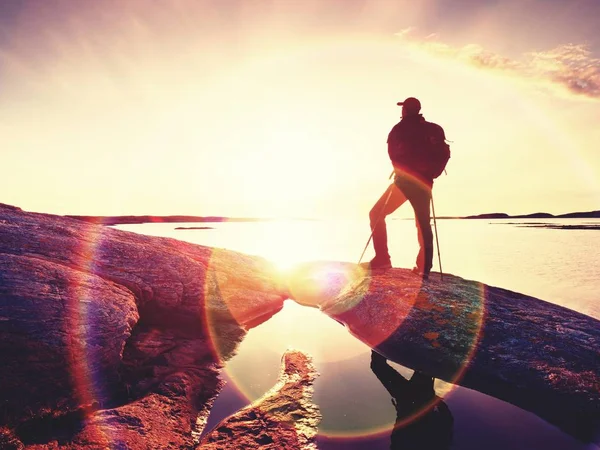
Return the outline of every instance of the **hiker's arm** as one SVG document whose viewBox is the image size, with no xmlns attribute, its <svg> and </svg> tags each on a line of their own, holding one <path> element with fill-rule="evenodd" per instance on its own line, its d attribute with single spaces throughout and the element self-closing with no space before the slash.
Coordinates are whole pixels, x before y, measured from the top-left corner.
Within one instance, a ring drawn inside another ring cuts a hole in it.
<svg viewBox="0 0 600 450">
<path fill-rule="evenodd" d="M 400 142 L 398 134 L 399 134 L 398 130 L 395 126 L 391 131 L 388 136 L 387 144 L 389 157 L 395 172 L 397 172 L 400 168 L 406 164 L 406 157 L 402 143 Z"/>
<path fill-rule="evenodd" d="M 388 142 L 388 154 L 393 167 L 395 171 L 400 167 L 403 159 L 400 150 L 400 145 L 392 140 Z"/>
</svg>

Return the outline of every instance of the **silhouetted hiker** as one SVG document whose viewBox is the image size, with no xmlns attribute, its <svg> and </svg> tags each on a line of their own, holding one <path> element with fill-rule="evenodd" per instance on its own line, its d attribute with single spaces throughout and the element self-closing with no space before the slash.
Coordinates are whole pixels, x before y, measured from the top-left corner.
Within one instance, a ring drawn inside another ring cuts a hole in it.
<svg viewBox="0 0 600 450">
<path fill-rule="evenodd" d="M 415 371 L 410 380 L 406 379 L 388 364 L 385 358 L 372 350 L 370 368 L 392 397 L 392 401 L 397 413 L 396 421 L 392 432 L 390 450 L 407 449 L 436 450 L 449 449 L 453 438 L 453 417 L 448 407 L 435 393 L 433 387 L 434 379 L 423 374 Z"/>
<path fill-rule="evenodd" d="M 442 173 L 450 155 L 449 148 L 445 141 L 444 131 L 440 126 L 426 121 L 420 112 L 421 104 L 418 99 L 411 97 L 399 103 L 402 107 L 402 118 L 392 129 L 387 137 L 388 153 L 394 169 L 395 176 L 394 181 L 375 204 L 369 213 L 375 256 L 369 264 L 369 268 L 375 270 L 392 267 L 387 242 L 386 216 L 392 213 L 408 200 L 411 204 L 414 210 L 420 248 L 413 271 L 426 279 L 432 267 L 433 255 L 433 236 L 430 221 L 430 205 L 433 180 Z"/>
</svg>

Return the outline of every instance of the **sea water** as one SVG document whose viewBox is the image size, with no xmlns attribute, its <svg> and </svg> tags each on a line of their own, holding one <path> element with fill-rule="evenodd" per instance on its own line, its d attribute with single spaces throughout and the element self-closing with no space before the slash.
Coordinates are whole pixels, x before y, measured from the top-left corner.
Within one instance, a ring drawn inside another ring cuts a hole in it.
<svg viewBox="0 0 600 450">
<path fill-rule="evenodd" d="M 277 378 L 283 352 L 288 348 L 302 349 L 313 356 L 319 376 L 315 382 L 314 402 L 319 405 L 322 416 L 317 442 L 319 449 L 389 449 L 391 432 L 396 418 L 396 412 L 390 396 L 370 368 L 370 349 L 350 335 L 344 328 L 318 311 L 286 301 L 283 310 L 268 321 L 249 331 L 234 357 L 227 364 L 224 373 L 227 384 L 217 399 L 205 430 L 209 430 L 221 420 L 262 395 L 274 385 Z M 436 221 L 440 253 L 435 254 L 434 271 L 439 271 L 440 258 L 444 272 L 533 296 L 599 318 L 600 230 L 544 228 L 539 223 L 557 225 L 590 224 L 600 226 L 600 220 L 553 219 L 549 220 L 471 220 L 447 219 Z M 212 230 L 175 230 L 197 224 L 161 224 L 122 225 L 117 228 L 150 235 L 170 237 L 198 244 L 234 250 L 265 257 L 284 268 L 307 260 L 332 260 L 357 262 L 370 235 L 368 221 L 347 219 L 334 221 L 315 221 L 305 220 L 211 223 Z M 439 448 L 472 449 L 591 449 L 599 446 L 582 443 L 529 412 L 484 394 L 436 380 L 435 391 L 447 406 L 449 416 L 433 425 L 424 433 L 444 433 L 448 427 L 453 434 L 452 445 Z M 388 241 L 394 267 L 413 267 L 417 249 L 415 221 L 388 218 Z M 413 372 L 409 369 L 390 363 L 407 380 Z M 367 261 L 374 255 L 370 244 L 363 259 Z"/>
</svg>

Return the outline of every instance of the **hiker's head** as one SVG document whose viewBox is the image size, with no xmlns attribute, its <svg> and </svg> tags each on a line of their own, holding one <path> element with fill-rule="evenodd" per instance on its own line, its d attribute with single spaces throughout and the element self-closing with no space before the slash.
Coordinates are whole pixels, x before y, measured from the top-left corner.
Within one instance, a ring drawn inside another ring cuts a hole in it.
<svg viewBox="0 0 600 450">
<path fill-rule="evenodd" d="M 420 113 L 421 105 L 420 101 L 414 97 L 410 97 L 401 102 L 396 103 L 402 107 L 402 117 L 412 116 L 416 116 Z"/>
</svg>

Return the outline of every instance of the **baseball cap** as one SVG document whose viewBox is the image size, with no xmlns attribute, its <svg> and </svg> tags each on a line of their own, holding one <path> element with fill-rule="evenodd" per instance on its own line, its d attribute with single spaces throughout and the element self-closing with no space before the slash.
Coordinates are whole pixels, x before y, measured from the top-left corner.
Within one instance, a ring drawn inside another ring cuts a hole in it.
<svg viewBox="0 0 600 450">
<path fill-rule="evenodd" d="M 421 107 L 421 104 L 419 100 L 413 97 L 408 97 L 402 102 L 398 102 L 397 105 L 402 106 L 403 106 L 408 110 L 414 111 L 416 112 L 420 111 Z"/>
</svg>

